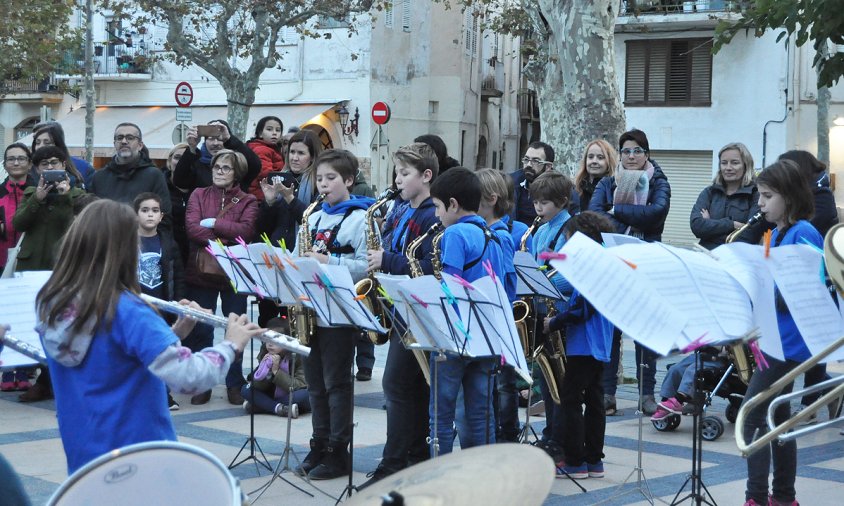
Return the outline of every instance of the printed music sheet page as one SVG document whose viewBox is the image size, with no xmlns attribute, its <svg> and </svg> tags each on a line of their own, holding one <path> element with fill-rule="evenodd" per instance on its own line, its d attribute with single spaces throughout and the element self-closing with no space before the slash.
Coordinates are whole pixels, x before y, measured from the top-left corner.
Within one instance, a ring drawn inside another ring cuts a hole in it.
<svg viewBox="0 0 844 506">
<path fill-rule="evenodd" d="M 637 276 L 633 268 L 610 250 L 603 247 L 581 233 L 576 233 L 561 250 L 567 258 L 551 260 L 551 264 L 608 319 L 636 341 L 661 354 L 668 354 L 678 340 L 682 339 L 682 332 L 689 320 L 688 316 L 678 311 L 642 276 Z"/>
<path fill-rule="evenodd" d="M 38 291 L 43 287 L 52 273 L 51 271 L 34 271 L 21 273 L 15 277 L 0 279 L 0 323 L 11 325 L 11 330 L 6 334 L 39 349 L 43 349 L 40 339 L 35 329 L 37 322 L 35 307 L 35 302 Z M 6 346 L 0 355 L 0 369 L 12 369 L 16 367 L 37 365 L 36 361 L 13 350 Z"/>
</svg>

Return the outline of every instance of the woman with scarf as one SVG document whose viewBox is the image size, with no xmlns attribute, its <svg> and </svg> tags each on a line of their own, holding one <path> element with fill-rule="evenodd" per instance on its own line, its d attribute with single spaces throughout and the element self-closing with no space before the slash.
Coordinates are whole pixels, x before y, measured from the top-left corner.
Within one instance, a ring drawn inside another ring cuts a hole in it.
<svg viewBox="0 0 844 506">
<path fill-rule="evenodd" d="M 600 181 L 605 177 L 612 177 L 618 162 L 618 155 L 614 148 L 606 141 L 602 139 L 594 139 L 587 144 L 576 175 L 574 180 L 575 188 L 580 199 L 580 209 L 587 210 L 596 188 Z"/>
<path fill-rule="evenodd" d="M 617 233 L 630 235 L 648 242 L 660 241 L 669 209 L 671 192 L 669 182 L 657 162 L 649 157 L 649 144 L 645 133 L 636 128 L 622 134 L 619 139 L 620 163 L 616 168 L 614 176 L 605 177 L 598 183 L 589 205 L 589 209 L 603 214 L 613 222 Z M 654 397 L 656 365 L 656 353 L 636 343 L 636 363 L 646 365 L 643 375 L 641 367 L 637 366 L 637 378 L 640 382 L 640 407 L 645 414 L 652 415 L 658 409 Z M 617 370 L 617 361 L 608 366 L 607 371 Z"/>
</svg>

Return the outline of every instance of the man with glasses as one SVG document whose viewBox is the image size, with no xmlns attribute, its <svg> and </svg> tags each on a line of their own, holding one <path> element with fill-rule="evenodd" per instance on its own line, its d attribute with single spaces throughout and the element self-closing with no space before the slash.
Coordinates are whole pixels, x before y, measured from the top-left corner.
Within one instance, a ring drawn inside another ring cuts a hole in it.
<svg viewBox="0 0 844 506">
<path fill-rule="evenodd" d="M 164 215 L 161 226 L 170 230 L 171 200 L 165 177 L 161 171 L 150 161 L 143 143 L 141 129 L 136 125 L 128 122 L 117 125 L 114 134 L 115 155 L 105 167 L 97 171 L 91 181 L 89 191 L 99 197 L 113 200 L 132 205 L 135 198 L 141 193 L 151 192 L 161 196 L 161 209 Z"/>
<path fill-rule="evenodd" d="M 530 196 L 529 187 L 536 177 L 547 171 L 554 169 L 555 151 L 549 144 L 539 141 L 535 141 L 530 144 L 522 160 L 522 169 L 510 173 L 514 184 L 514 204 L 510 215 L 516 220 L 531 225 L 536 217 L 533 201 Z M 579 199 L 575 189 L 569 199 L 569 213 L 573 215 L 579 213 Z"/>
</svg>

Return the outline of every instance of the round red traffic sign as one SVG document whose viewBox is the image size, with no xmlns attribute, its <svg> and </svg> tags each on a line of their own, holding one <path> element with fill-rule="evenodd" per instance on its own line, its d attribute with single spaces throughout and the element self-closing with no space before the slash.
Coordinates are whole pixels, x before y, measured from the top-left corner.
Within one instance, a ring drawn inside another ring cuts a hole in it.
<svg viewBox="0 0 844 506">
<path fill-rule="evenodd" d="M 387 123 L 390 119 L 391 113 L 389 106 L 384 102 L 376 102 L 372 108 L 372 119 L 375 123 L 379 125 L 383 125 Z"/>
<path fill-rule="evenodd" d="M 176 102 L 179 107 L 188 107 L 191 105 L 193 98 L 193 91 L 191 85 L 187 82 L 180 82 L 177 86 L 175 92 L 175 98 Z"/>
</svg>

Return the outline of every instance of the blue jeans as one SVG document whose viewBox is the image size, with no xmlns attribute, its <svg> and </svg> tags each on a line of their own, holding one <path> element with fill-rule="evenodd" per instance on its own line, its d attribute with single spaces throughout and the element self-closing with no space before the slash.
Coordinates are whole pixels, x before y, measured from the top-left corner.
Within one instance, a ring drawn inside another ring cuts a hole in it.
<svg viewBox="0 0 844 506">
<path fill-rule="evenodd" d="M 677 397 L 678 393 L 685 397 L 685 401 L 691 400 L 694 396 L 695 390 L 695 377 L 697 369 L 696 357 L 695 353 L 691 353 L 679 362 L 672 365 L 669 369 L 663 381 L 660 391 L 661 397 L 666 398 Z M 717 367 L 718 364 L 708 361 L 703 361 L 703 367 Z"/>
<path fill-rule="evenodd" d="M 355 362 L 358 369 L 367 369 L 372 370 L 375 363 L 374 345 L 369 338 L 367 333 L 360 332 L 355 341 L 355 350 L 356 348 Z"/>
<path fill-rule="evenodd" d="M 448 355 L 446 359 L 435 364 L 436 357 L 432 354 L 429 364 L 436 383 L 436 398 L 432 394 L 429 410 L 431 420 L 430 433 L 438 438 L 440 455 L 451 453 L 453 448 L 455 412 L 459 388 L 463 386 L 466 427 L 466 438 L 461 433 L 461 448 L 467 448 L 487 443 L 495 443 L 495 435 L 494 418 L 492 414 L 492 400 L 489 386 L 490 376 L 494 363 L 492 358 L 478 359 L 467 359 Z M 434 432 L 434 423 L 436 415 L 436 432 Z M 435 416 L 435 401 L 437 409 Z"/>
<path fill-rule="evenodd" d="M 746 490 L 746 500 L 753 499 L 759 504 L 767 504 L 768 488 L 768 477 L 772 459 L 773 468 L 772 497 L 780 502 L 789 503 L 794 502 L 796 493 L 794 486 L 796 476 L 797 458 L 796 441 L 791 441 L 780 445 L 777 441 L 770 443 L 768 448 L 762 448 L 747 458 L 747 468 L 748 476 Z M 798 366 L 799 362 L 787 360 L 782 362 L 764 353 L 769 366 L 763 370 L 758 368 L 753 373 L 745 395 L 745 402 L 757 394 L 765 390 L 780 378 Z M 757 430 L 759 437 L 768 432 L 766 417 L 772 397 L 749 412 L 745 420 L 744 433 L 745 442 L 749 444 Z M 780 404 L 774 414 L 774 420 L 778 425 L 790 417 L 790 407 L 788 403 Z M 782 393 L 790 393 L 794 383 L 783 388 Z"/>
<path fill-rule="evenodd" d="M 276 400 L 271 393 L 264 392 L 258 389 L 252 389 L 251 384 L 247 383 L 241 387 L 241 394 L 253 407 L 253 412 L 257 414 L 263 413 L 270 414 L 275 414 L 275 406 L 278 404 L 289 405 L 286 399 Z M 309 395 L 306 388 L 293 391 L 293 403 L 298 404 L 299 414 L 310 412 L 310 406 Z"/>
<path fill-rule="evenodd" d="M 247 295 L 239 294 L 230 289 L 224 290 L 188 285 L 188 299 L 195 301 L 203 308 L 216 312 L 218 295 L 222 301 L 222 312 L 225 317 L 230 313 L 245 314 L 247 307 Z M 183 345 L 196 352 L 213 345 L 214 333 L 214 328 L 208 324 L 197 323 L 193 331 L 182 341 Z M 242 370 L 242 354 L 237 354 L 226 376 L 226 388 L 241 388 L 246 382 Z"/>
<path fill-rule="evenodd" d="M 508 441 L 518 441 L 520 430 L 520 425 L 518 407 L 517 373 L 513 367 L 509 365 L 505 365 L 501 370 L 497 377 L 498 397 L 498 420 L 499 434 L 502 439 Z"/>
</svg>

